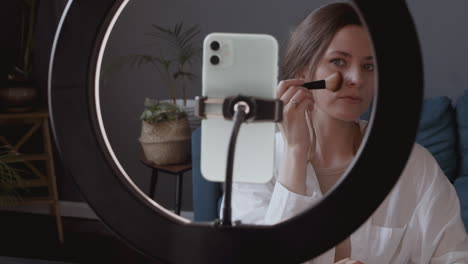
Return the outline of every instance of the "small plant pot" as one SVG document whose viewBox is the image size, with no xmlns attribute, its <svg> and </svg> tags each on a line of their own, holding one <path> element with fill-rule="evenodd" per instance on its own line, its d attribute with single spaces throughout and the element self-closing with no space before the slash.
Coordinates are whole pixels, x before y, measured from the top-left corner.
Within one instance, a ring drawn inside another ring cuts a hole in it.
<svg viewBox="0 0 468 264">
<path fill-rule="evenodd" d="M 9 112 L 26 112 L 32 110 L 36 102 L 37 95 L 37 91 L 31 83 L 23 82 L 9 81 L 6 87 L 0 88 L 0 99 L 1 105 L 2 110 Z"/>
<path fill-rule="evenodd" d="M 162 165 L 179 164 L 187 162 L 189 160 L 191 151 L 191 130 L 187 118 L 176 120 L 151 123 L 142 120 L 142 127 L 141 134 L 139 141 L 142 146 L 146 159 L 158 165 Z"/>
<path fill-rule="evenodd" d="M 201 120 L 199 117 L 195 116 L 195 105 L 196 103 L 194 99 L 187 99 L 186 101 L 186 105 L 184 105 L 184 100 L 182 99 L 176 99 L 176 104 L 180 107 L 186 112 L 189 124 L 190 127 L 192 131 L 201 126 Z M 162 102 L 172 102 L 172 100 L 170 99 L 165 99 L 167 100 L 162 100 Z"/>
</svg>

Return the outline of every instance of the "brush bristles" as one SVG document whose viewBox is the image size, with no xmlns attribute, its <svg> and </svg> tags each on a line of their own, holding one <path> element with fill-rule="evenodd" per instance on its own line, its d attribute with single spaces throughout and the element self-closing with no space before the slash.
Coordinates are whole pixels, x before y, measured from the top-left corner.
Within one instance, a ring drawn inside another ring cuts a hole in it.
<svg viewBox="0 0 468 264">
<path fill-rule="evenodd" d="M 342 80 L 342 75 L 339 73 L 341 72 L 336 72 L 325 79 L 326 86 L 326 90 L 327 89 L 334 92 L 340 89 Z"/>
</svg>

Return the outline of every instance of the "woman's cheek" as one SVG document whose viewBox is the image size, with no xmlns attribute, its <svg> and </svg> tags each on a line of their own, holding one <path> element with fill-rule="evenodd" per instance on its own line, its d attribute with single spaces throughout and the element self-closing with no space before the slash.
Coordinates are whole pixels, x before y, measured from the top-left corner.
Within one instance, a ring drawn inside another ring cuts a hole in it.
<svg viewBox="0 0 468 264">
<path fill-rule="evenodd" d="M 316 104 L 320 106 L 320 108 L 328 108 L 332 102 L 332 96 L 328 94 L 329 92 L 326 90 L 315 90 L 317 91 L 312 91 L 314 97 L 315 103 Z"/>
<path fill-rule="evenodd" d="M 315 76 L 315 80 L 318 80 L 325 79 L 329 76 L 337 71 L 336 67 L 333 67 L 333 65 L 325 64 L 322 63 L 317 69 Z"/>
<path fill-rule="evenodd" d="M 312 92 L 313 96 L 316 101 L 323 101 L 327 100 L 328 95 L 327 97 L 326 92 L 328 91 L 324 90 L 312 90 Z"/>
</svg>

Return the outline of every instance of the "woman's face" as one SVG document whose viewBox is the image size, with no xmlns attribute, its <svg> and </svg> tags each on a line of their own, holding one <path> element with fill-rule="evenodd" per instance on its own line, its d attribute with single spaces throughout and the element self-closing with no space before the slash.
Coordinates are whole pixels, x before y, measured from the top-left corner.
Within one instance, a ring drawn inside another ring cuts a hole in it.
<svg viewBox="0 0 468 264">
<path fill-rule="evenodd" d="M 329 46 L 325 52 L 323 57 L 319 62 L 312 80 L 317 80 L 324 79 L 336 72 L 341 72 L 343 81 L 339 90 L 335 92 L 327 90 L 312 90 L 315 101 L 315 107 L 332 117 L 340 120 L 347 121 L 357 120 L 367 109 L 373 96 L 374 88 L 374 65 L 372 48 L 368 33 L 362 26 L 354 25 L 349 25 L 344 27 L 336 33 Z"/>
</svg>

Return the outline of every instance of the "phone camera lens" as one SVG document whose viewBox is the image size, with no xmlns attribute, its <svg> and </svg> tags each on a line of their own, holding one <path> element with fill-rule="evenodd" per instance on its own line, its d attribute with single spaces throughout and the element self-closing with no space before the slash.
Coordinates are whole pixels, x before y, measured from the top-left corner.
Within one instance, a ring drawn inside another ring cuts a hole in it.
<svg viewBox="0 0 468 264">
<path fill-rule="evenodd" d="M 219 42 L 215 41 L 213 41 L 210 45 L 211 49 L 215 51 L 219 50 L 220 46 Z"/>
<path fill-rule="evenodd" d="M 213 56 L 210 58 L 210 62 L 214 65 L 215 65 L 219 64 L 220 60 L 221 59 L 217 56 Z"/>
</svg>

